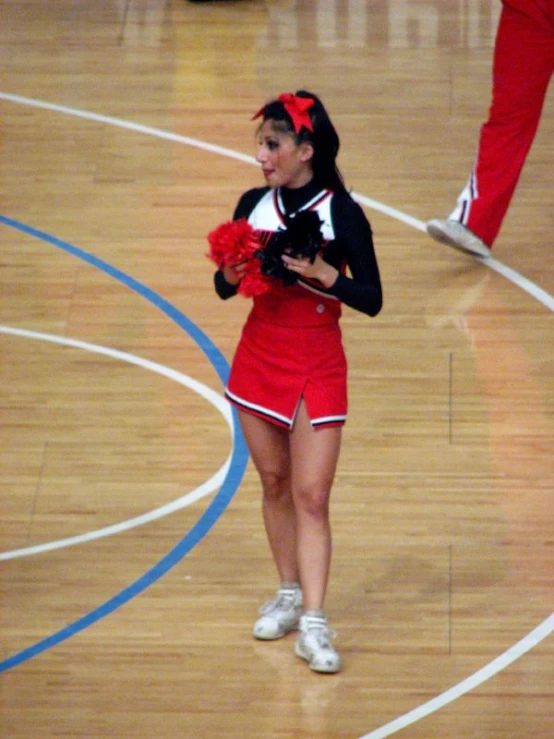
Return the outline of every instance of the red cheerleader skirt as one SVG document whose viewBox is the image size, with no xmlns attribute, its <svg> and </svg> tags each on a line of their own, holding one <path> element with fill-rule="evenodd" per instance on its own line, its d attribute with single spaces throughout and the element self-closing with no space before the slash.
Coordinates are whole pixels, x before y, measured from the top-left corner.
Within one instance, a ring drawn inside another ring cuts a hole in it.
<svg viewBox="0 0 554 739">
<path fill-rule="evenodd" d="M 240 410 L 260 417 L 276 425 L 289 429 L 293 427 L 299 403 L 303 398 L 313 428 L 341 426 L 345 423 L 347 412 L 347 364 L 342 342 L 340 326 L 335 322 L 311 327 L 283 326 L 250 318 L 246 322 L 232 364 L 231 371 L 225 394 L 228 400 Z"/>
</svg>

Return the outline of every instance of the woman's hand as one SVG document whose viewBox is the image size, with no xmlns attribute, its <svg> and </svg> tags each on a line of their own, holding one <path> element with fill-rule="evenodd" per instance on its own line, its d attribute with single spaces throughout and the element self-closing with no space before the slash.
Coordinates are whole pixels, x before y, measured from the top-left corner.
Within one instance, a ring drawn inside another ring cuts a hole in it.
<svg viewBox="0 0 554 739">
<path fill-rule="evenodd" d="M 339 274 L 337 269 L 323 260 L 318 254 L 312 264 L 308 258 L 292 258 L 284 253 L 282 260 L 290 271 L 296 273 L 300 276 L 319 280 L 325 288 L 330 288 L 334 284 Z"/>
<path fill-rule="evenodd" d="M 225 279 L 229 284 L 234 285 L 238 285 L 244 275 L 246 267 L 246 261 L 232 265 L 226 265 L 222 270 Z"/>
</svg>

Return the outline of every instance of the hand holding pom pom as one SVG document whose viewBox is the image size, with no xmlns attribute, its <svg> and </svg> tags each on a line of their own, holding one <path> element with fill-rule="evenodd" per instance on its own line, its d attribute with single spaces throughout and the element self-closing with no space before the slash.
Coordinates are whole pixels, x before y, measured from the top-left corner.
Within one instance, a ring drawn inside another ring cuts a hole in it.
<svg viewBox="0 0 554 739">
<path fill-rule="evenodd" d="M 225 222 L 208 234 L 210 249 L 207 255 L 221 270 L 226 266 L 233 267 L 243 263 L 245 269 L 241 270 L 242 276 L 236 291 L 245 297 L 252 297 L 266 292 L 270 286 L 270 279 L 261 273 L 261 265 L 259 259 L 255 255 L 261 247 L 256 232 L 244 217 L 233 221 Z"/>
</svg>

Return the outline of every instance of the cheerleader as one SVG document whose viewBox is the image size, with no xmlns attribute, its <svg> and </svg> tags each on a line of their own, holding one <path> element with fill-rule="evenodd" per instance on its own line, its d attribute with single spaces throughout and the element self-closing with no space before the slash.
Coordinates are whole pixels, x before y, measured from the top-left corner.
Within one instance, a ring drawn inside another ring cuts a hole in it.
<svg viewBox="0 0 554 739">
<path fill-rule="evenodd" d="M 247 191 L 239 200 L 231 223 L 242 233 L 243 250 L 226 248 L 224 235 L 211 233 L 212 257 L 220 266 L 215 275 L 215 290 L 223 300 L 242 293 L 254 298 L 233 360 L 225 397 L 238 409 L 242 428 L 254 465 L 261 479 L 263 520 L 279 580 L 275 599 L 262 606 L 252 634 L 259 640 L 275 640 L 299 628 L 295 651 L 315 672 L 332 673 L 340 671 L 340 658 L 333 645 L 324 606 L 331 561 L 330 494 L 340 452 L 341 430 L 347 415 L 347 366 L 339 324 L 342 303 L 369 316 L 378 315 L 382 305 L 381 285 L 370 225 L 359 205 L 349 196 L 336 163 L 340 139 L 320 99 L 308 92 L 285 93 L 263 106 L 253 118 L 259 118 L 257 158 L 267 185 Z"/>
</svg>

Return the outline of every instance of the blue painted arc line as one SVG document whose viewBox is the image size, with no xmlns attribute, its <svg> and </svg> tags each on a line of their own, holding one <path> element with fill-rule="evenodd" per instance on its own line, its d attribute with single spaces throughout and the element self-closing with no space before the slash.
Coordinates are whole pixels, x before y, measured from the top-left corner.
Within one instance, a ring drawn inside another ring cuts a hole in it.
<svg viewBox="0 0 554 739">
<path fill-rule="evenodd" d="M 0 673 L 15 667 L 66 640 L 105 617 L 152 585 L 180 561 L 204 538 L 227 508 L 240 484 L 248 462 L 248 451 L 241 432 L 236 410 L 232 407 L 234 435 L 230 466 L 219 491 L 191 530 L 179 541 L 177 545 L 152 568 L 116 595 L 89 613 L 46 638 L 0 662 Z M 188 318 L 166 300 L 146 286 L 95 256 L 43 232 L 4 216 L 0 215 L 0 223 L 4 224 L 59 248 L 98 268 L 136 292 L 157 307 L 190 335 L 212 364 L 223 384 L 227 381 L 230 366 L 220 351 L 206 335 Z"/>
<path fill-rule="evenodd" d="M 6 659 L 0 663 L 0 673 L 11 669 L 66 640 L 105 617 L 141 593 L 158 580 L 181 560 L 211 529 L 228 506 L 240 483 L 248 460 L 248 455 L 245 445 L 237 440 L 232 457 L 231 467 L 221 488 L 204 513 L 193 527 L 175 547 L 151 569 L 119 593 L 89 613 L 61 630 Z"/>
<path fill-rule="evenodd" d="M 139 294 L 159 309 L 188 333 L 210 360 L 221 381 L 225 385 L 227 381 L 229 370 L 229 365 L 220 351 L 213 343 L 196 325 L 174 306 L 158 294 L 143 284 L 99 258 L 81 249 L 51 235 L 0 214 L 0 222 L 19 231 L 57 247 L 77 257 L 104 272 Z"/>
</svg>

